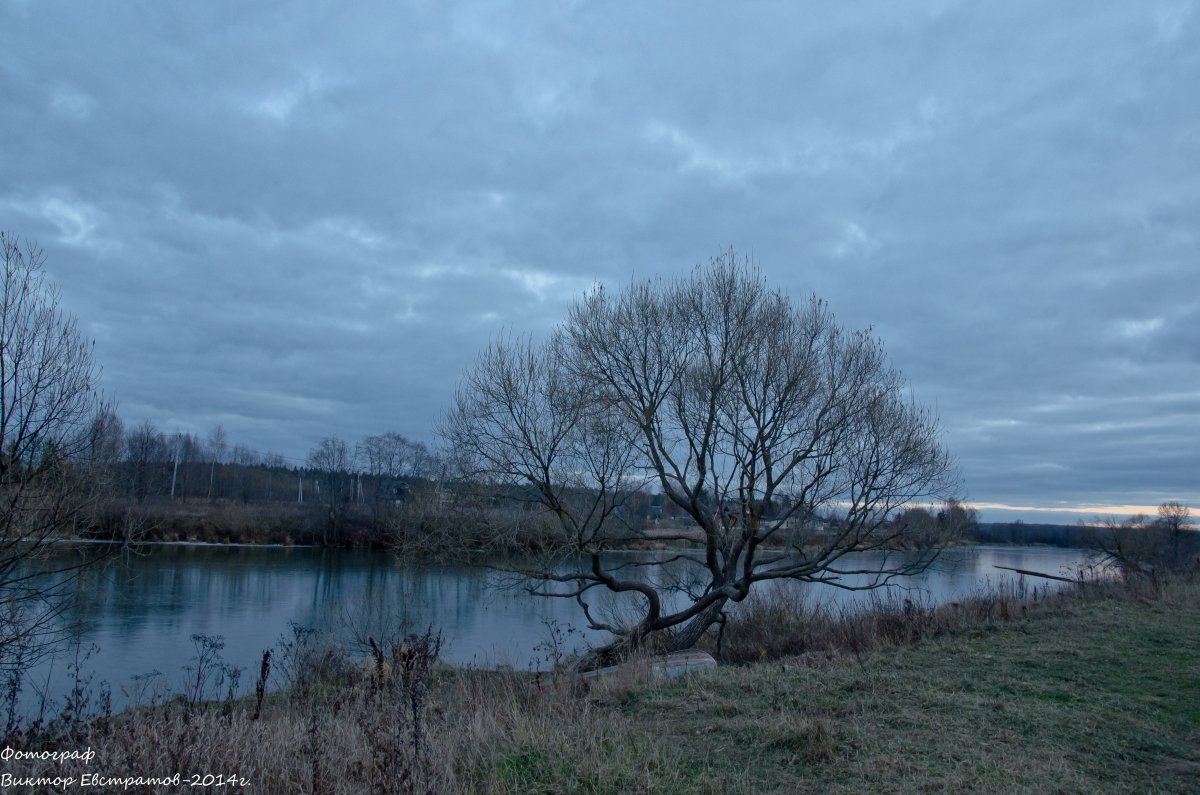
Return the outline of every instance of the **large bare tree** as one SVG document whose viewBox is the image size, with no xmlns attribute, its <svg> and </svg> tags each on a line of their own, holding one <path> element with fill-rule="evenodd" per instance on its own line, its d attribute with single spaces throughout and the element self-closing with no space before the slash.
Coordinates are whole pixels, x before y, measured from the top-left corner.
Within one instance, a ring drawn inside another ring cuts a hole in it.
<svg viewBox="0 0 1200 795">
<path fill-rule="evenodd" d="M 60 309 L 58 290 L 45 279 L 41 249 L 0 232 L 0 254 L 3 270 L 0 286 L 0 663 L 20 662 L 24 650 L 41 647 L 54 612 L 52 575 L 71 569 L 73 562 L 46 557 L 52 542 L 83 524 L 92 496 L 95 473 L 89 463 L 98 444 L 120 444 L 119 426 L 115 435 L 94 433 L 111 415 L 98 396 L 99 369 L 92 359 L 92 345 L 79 333 L 75 321 Z"/>
<path fill-rule="evenodd" d="M 636 646 L 652 636 L 666 649 L 692 646 L 730 604 L 744 600 L 756 583 L 787 579 L 868 588 L 926 567 L 929 555 L 857 555 L 868 550 L 888 552 L 903 543 L 904 525 L 893 516 L 908 506 L 951 498 L 957 486 L 950 456 L 941 443 L 936 418 L 909 398 L 905 380 L 889 363 L 881 343 L 869 332 L 842 329 L 824 302 L 814 298 L 796 305 L 783 293 L 770 290 L 756 270 L 730 252 L 680 280 L 637 282 L 617 294 L 598 287 L 573 304 L 565 321 L 544 344 L 502 337 L 484 351 L 461 385 L 444 428 L 445 439 L 475 479 L 486 479 L 553 516 L 560 530 L 554 559 L 524 573 L 535 577 L 534 592 L 576 599 L 592 627 L 613 632 L 618 646 Z M 659 492 L 695 525 L 678 533 L 680 542 L 698 541 L 679 557 L 695 576 L 652 583 L 632 562 L 603 555 L 640 537 L 622 511 L 632 496 L 649 487 Z M 600 615 L 593 596 L 604 591 L 640 594 L 638 613 L 619 622 Z M 582 558 L 582 568 L 557 565 L 566 557 Z M 836 517 L 815 530 L 815 516 Z"/>
</svg>

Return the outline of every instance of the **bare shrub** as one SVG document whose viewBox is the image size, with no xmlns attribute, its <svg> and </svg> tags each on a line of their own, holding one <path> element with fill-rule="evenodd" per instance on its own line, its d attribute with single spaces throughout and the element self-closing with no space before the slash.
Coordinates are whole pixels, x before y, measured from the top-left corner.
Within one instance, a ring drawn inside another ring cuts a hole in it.
<svg viewBox="0 0 1200 795">
<path fill-rule="evenodd" d="M 1192 528 L 1190 508 L 1180 502 L 1170 501 L 1159 506 L 1156 518 L 1152 519 L 1140 513 L 1124 520 L 1112 518 L 1100 520 L 1099 549 L 1126 579 L 1157 576 L 1165 572 L 1177 572 L 1195 568 L 1200 557 L 1200 534 Z"/>
</svg>

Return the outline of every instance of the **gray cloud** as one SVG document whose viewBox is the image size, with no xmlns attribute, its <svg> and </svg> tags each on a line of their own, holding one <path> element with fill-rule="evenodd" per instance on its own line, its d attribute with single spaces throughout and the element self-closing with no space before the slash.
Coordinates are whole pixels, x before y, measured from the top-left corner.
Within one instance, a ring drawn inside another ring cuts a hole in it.
<svg viewBox="0 0 1200 795">
<path fill-rule="evenodd" d="M 68 304 L 92 336 L 125 417 L 198 432 L 224 421 L 234 440 L 300 457 L 323 434 L 356 437 L 390 428 L 424 440 L 475 352 L 503 326 L 540 333 L 561 317 L 567 301 L 591 283 L 682 272 L 732 244 L 758 261 L 770 281 L 799 297 L 815 290 L 849 326 L 874 325 L 921 400 L 937 405 L 972 499 L 1034 506 L 1148 503 L 1175 497 L 1200 505 L 1200 298 L 1200 193 L 1193 176 L 1200 154 L 1200 108 L 1189 99 L 1200 79 L 1200 18 L 1192 2 L 990 3 L 943 2 L 610 6 L 578 3 L 362 4 L 332 12 L 297 3 L 107 6 L 48 2 L 0 4 L 0 226 L 41 242 Z"/>
</svg>

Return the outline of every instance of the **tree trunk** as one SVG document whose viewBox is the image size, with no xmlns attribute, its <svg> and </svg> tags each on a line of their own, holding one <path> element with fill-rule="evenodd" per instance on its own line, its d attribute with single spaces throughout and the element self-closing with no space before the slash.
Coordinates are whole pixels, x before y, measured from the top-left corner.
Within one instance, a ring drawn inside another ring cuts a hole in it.
<svg viewBox="0 0 1200 795">
<path fill-rule="evenodd" d="M 645 646 L 655 652 L 667 654 L 692 648 L 698 643 L 705 633 L 718 619 L 728 599 L 721 599 L 676 629 L 663 628 L 635 631 L 628 636 L 618 638 L 610 643 L 596 648 L 582 656 L 577 664 L 578 670 L 585 671 L 620 663 L 636 650 Z"/>
<path fill-rule="evenodd" d="M 713 624 L 718 620 L 727 599 L 722 598 L 688 621 L 683 624 L 681 628 L 671 633 L 663 651 L 668 653 L 686 650 L 694 647 Z"/>
</svg>

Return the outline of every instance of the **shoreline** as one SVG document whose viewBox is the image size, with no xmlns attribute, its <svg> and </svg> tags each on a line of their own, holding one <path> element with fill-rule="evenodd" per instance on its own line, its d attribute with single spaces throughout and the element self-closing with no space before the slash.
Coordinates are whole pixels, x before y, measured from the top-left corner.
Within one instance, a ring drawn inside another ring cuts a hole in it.
<svg viewBox="0 0 1200 795">
<path fill-rule="evenodd" d="M 1003 593 L 939 611 L 882 612 L 850 625 L 836 621 L 827 628 L 830 644 L 660 682 L 637 675 L 584 688 L 571 676 L 452 668 L 436 663 L 437 647 L 429 635 L 412 646 L 384 646 L 371 664 L 350 666 L 322 653 L 292 672 L 288 690 L 225 698 L 217 686 L 110 715 L 95 715 L 61 734 L 20 739 L 21 751 L 96 749 L 91 768 L 112 776 L 143 772 L 237 771 L 255 791 L 367 792 L 401 776 L 440 792 L 578 791 L 584 781 L 589 792 L 928 791 L 1067 791 L 1076 792 L 1185 791 L 1200 785 L 1195 716 L 1200 715 L 1200 682 L 1189 675 L 1200 662 L 1200 639 L 1190 630 L 1200 618 L 1200 585 L 1194 572 L 1182 578 L 1097 584 L 1031 599 Z M 777 636 L 813 622 L 810 615 L 786 624 L 769 614 L 755 618 Z M 13 774 L 80 773 L 26 759 Z M 742 638 L 756 638 L 754 626 L 744 626 Z"/>
</svg>

